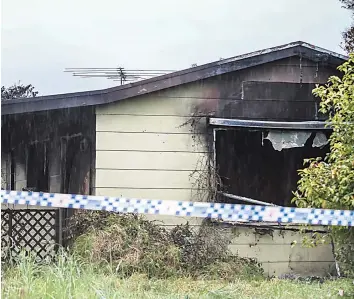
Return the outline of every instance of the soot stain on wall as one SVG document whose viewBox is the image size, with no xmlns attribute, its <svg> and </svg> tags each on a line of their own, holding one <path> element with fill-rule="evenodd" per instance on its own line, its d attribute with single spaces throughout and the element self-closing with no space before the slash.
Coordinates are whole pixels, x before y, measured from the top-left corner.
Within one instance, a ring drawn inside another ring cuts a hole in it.
<svg viewBox="0 0 354 299">
<path fill-rule="evenodd" d="M 25 177 L 20 189 L 47 192 L 55 192 L 84 191 L 84 189 L 78 187 L 73 189 L 66 178 L 70 176 L 70 172 L 74 166 L 81 169 L 83 164 L 90 173 L 94 172 L 95 124 L 95 117 L 93 107 L 78 108 L 66 109 L 43 112 L 2 116 L 2 159 L 7 159 L 12 156 L 12 161 L 7 161 L 13 166 L 6 178 L 16 177 L 14 180 L 6 182 L 8 187 L 12 189 L 19 188 L 19 184 L 16 184 L 16 179 L 19 174 L 14 172 L 16 168 L 25 173 L 20 175 Z M 92 180 L 92 176 L 89 177 L 81 175 L 81 179 L 75 183 L 80 185 L 87 184 L 87 179 Z M 66 150 L 72 140 L 76 140 L 74 151 L 75 155 Z M 73 165 L 74 161 L 74 155 L 83 163 Z M 81 146 L 83 143 L 87 145 L 85 149 Z M 86 192 L 92 193 L 86 187 Z"/>
</svg>

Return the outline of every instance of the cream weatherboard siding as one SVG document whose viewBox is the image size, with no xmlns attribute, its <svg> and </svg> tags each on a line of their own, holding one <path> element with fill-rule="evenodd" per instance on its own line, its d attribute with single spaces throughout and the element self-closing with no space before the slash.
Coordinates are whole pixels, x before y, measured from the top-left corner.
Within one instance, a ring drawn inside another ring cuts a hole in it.
<svg viewBox="0 0 354 299">
<path fill-rule="evenodd" d="M 170 200 L 199 200 L 204 198 L 205 191 L 196 189 L 192 173 L 201 166 L 208 157 L 206 146 L 193 137 L 191 126 L 186 124 L 192 117 L 195 105 L 202 103 L 198 96 L 198 86 L 194 89 L 189 87 L 182 89 L 162 92 L 103 106 L 96 109 L 96 183 L 95 194 L 100 195 Z M 273 235 L 259 235 L 254 228 L 237 227 L 239 228 L 224 228 L 221 233 L 229 235 L 230 243 L 229 248 L 233 253 L 246 257 L 255 258 L 262 263 L 266 276 L 279 275 L 293 272 L 302 275 L 324 275 L 333 270 L 333 257 L 330 246 L 323 246 L 315 249 L 303 248 L 299 245 L 294 247 L 290 245 L 295 239 L 301 244 L 301 235 L 296 232 L 274 230 Z M 201 221 L 196 219 L 161 216 L 157 217 L 151 217 L 147 218 L 163 221 L 167 225 L 174 225 L 188 221 L 195 225 L 199 225 Z"/>
<path fill-rule="evenodd" d="M 160 93 L 158 97 L 149 95 L 97 108 L 96 113 L 96 173 L 95 194 L 141 198 L 171 200 L 204 200 L 206 191 L 196 189 L 196 176 L 192 174 L 209 158 L 205 144 L 198 142 L 193 134 L 191 126 L 188 122 L 192 118 L 193 105 L 200 103 L 201 99 L 174 96 L 170 94 Z M 164 220 L 166 224 L 176 225 L 187 220 L 176 217 L 165 217 L 150 217 L 150 219 Z M 201 223 L 196 219 L 191 219 L 191 223 Z M 184 94 L 190 94 L 191 90 L 186 90 Z"/>
<path fill-rule="evenodd" d="M 188 122 L 191 118 L 191 104 L 199 100 L 185 98 L 179 99 L 161 96 L 143 96 L 132 100 L 128 100 L 102 107 L 96 108 L 96 194 L 171 200 L 190 200 L 200 195 L 203 191 L 195 191 L 195 179 L 192 174 L 198 168 L 200 163 L 208 159 L 206 145 L 197 141 Z"/>
<path fill-rule="evenodd" d="M 271 276 L 277 276 L 292 273 L 309 276 L 320 276 L 335 273 L 335 267 L 333 259 L 332 248 L 328 245 L 321 245 L 316 248 L 306 248 L 301 246 L 302 238 L 303 237 L 300 233 L 289 230 L 270 230 L 269 233 L 263 233 L 253 228 L 241 227 L 227 229 L 230 236 L 230 243 L 229 248 L 233 253 L 243 257 L 254 258 L 262 264 L 266 275 Z M 311 238 L 311 235 L 306 236 Z"/>
</svg>

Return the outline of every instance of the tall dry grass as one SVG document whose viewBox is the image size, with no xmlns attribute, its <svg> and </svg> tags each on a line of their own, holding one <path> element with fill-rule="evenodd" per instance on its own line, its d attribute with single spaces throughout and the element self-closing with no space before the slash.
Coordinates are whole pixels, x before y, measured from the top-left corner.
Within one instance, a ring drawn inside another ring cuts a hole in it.
<svg viewBox="0 0 354 299">
<path fill-rule="evenodd" d="M 206 279 L 219 278 L 233 280 L 240 277 L 261 278 L 263 273 L 262 268 L 255 261 L 238 257 L 228 251 L 228 239 L 218 231 L 206 225 L 196 231 L 187 224 L 178 226 L 169 231 L 162 226 L 136 215 L 120 215 L 97 212 L 89 212 L 78 215 L 75 223 L 81 232 L 73 244 L 72 251 L 75 255 L 90 263 L 94 262 L 114 270 L 120 276 L 127 277 L 135 273 L 145 274 L 150 278 L 189 277 L 197 278 L 202 277 Z"/>
<path fill-rule="evenodd" d="M 2 277 L 1 298 L 8 299 L 32 299 L 45 298 L 66 299 L 70 298 L 81 299 L 119 299 L 130 299 L 134 298 L 151 299 L 159 299 L 163 298 L 172 299 L 182 298 L 186 299 L 203 298 L 208 299 L 235 298 L 290 299 L 309 298 L 313 299 L 322 298 L 354 298 L 353 282 L 349 280 L 340 280 L 306 283 L 302 282 L 274 279 L 256 279 L 237 278 L 232 281 L 220 280 L 191 279 L 187 277 L 162 279 L 150 279 L 144 274 L 132 274 L 128 279 L 117 276 L 114 269 L 109 270 L 93 263 L 86 263 L 73 255 L 69 255 L 66 251 L 60 251 L 55 261 L 38 263 L 32 255 L 20 254 L 16 264 L 4 270 Z"/>
</svg>

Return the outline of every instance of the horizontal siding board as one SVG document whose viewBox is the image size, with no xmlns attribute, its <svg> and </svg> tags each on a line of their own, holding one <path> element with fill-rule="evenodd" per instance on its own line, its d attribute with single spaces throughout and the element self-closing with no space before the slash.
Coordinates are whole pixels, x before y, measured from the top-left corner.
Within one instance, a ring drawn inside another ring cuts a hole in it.
<svg viewBox="0 0 354 299">
<path fill-rule="evenodd" d="M 266 234 L 262 235 L 258 234 L 255 235 L 255 243 L 258 244 L 273 244 L 286 245 L 290 245 L 293 243 L 301 244 L 304 236 L 297 231 L 280 231 L 274 230 L 272 235 Z M 312 235 L 308 235 L 309 238 Z M 322 228 L 318 228 L 319 230 Z"/>
<path fill-rule="evenodd" d="M 297 244 L 301 244 L 304 236 L 297 231 L 283 230 L 275 229 L 271 230 L 271 234 L 267 233 L 263 234 L 257 233 L 255 231 L 251 232 L 249 227 L 234 227 L 231 229 L 232 233 L 231 244 L 235 244 L 244 245 L 248 244 L 253 245 L 255 244 L 260 245 L 266 244 L 289 245 L 295 241 Z M 257 229 L 261 230 L 262 228 L 261 226 Z M 321 230 L 321 226 L 316 229 Z M 307 237 L 311 237 L 310 233 Z"/>
<path fill-rule="evenodd" d="M 311 83 L 296 83 L 278 82 L 256 81 L 245 81 L 242 83 L 243 97 L 245 100 L 254 99 L 274 99 L 292 101 L 301 101 L 299 102 L 310 101 L 315 102 L 316 100 L 311 91 L 315 88 L 315 84 Z"/>
<path fill-rule="evenodd" d="M 131 115 L 160 115 L 185 116 L 189 116 L 193 115 L 194 107 L 206 101 L 205 99 L 201 98 L 192 98 L 190 95 L 185 97 L 183 95 L 179 98 L 173 96 L 165 97 L 153 95 L 147 95 L 139 98 L 135 98 L 133 102 L 131 99 L 119 101 L 119 103 L 115 104 L 101 106 L 96 108 L 96 114 L 108 114 Z"/>
<path fill-rule="evenodd" d="M 288 120 L 286 121 L 296 120 L 303 121 L 316 119 L 317 111 L 316 104 L 313 102 L 300 102 L 296 101 L 290 102 L 280 101 L 249 101 L 246 100 L 242 101 L 236 101 L 225 103 L 224 108 L 215 117 L 234 118 L 261 119 L 267 119 Z"/>
<path fill-rule="evenodd" d="M 132 169 L 139 170 L 137 169 L 147 170 L 169 170 L 192 171 L 198 168 L 200 163 L 206 163 L 208 158 L 207 154 L 189 152 L 150 152 L 128 151 L 96 151 L 96 169 Z"/>
<path fill-rule="evenodd" d="M 171 200 L 184 201 L 196 200 L 201 201 L 205 201 L 207 192 L 202 190 L 188 189 L 130 189 L 108 188 L 95 188 L 95 194 L 101 196 L 123 197 L 128 198 L 151 199 Z M 143 215 L 147 220 L 154 221 L 167 227 L 173 227 L 177 225 L 185 224 L 188 222 L 189 225 L 195 226 L 199 226 L 204 219 L 193 217 L 181 217 L 177 216 L 155 215 Z"/>
<path fill-rule="evenodd" d="M 326 276 L 331 272 L 329 271 L 335 267 L 333 262 L 320 261 L 300 262 L 289 263 L 289 261 L 285 262 L 281 262 L 271 263 L 266 262 L 262 263 L 262 268 L 264 269 L 264 273 L 269 276 L 278 276 L 283 275 L 289 273 L 294 273 L 298 274 L 302 276 Z"/>
<path fill-rule="evenodd" d="M 333 261 L 333 256 L 330 245 L 319 246 L 315 248 L 307 248 L 299 246 L 295 246 L 287 245 L 280 246 L 267 244 L 262 245 L 262 244 L 253 246 L 247 245 L 238 245 L 234 244 L 229 246 L 230 250 L 234 253 L 239 255 L 243 257 L 254 258 L 261 262 L 284 262 L 288 261 L 292 262 L 313 261 Z"/>
<path fill-rule="evenodd" d="M 162 152 L 166 151 L 187 152 L 207 152 L 207 147 L 196 139 L 196 137 L 191 134 L 167 134 L 145 133 L 124 133 L 102 132 L 96 132 L 96 150 L 112 150 L 145 151 L 157 151 Z"/>
<path fill-rule="evenodd" d="M 131 115 L 97 115 L 97 124 L 96 129 L 99 133 L 100 131 L 113 132 L 133 132 L 172 133 L 192 133 L 192 128 L 189 122 L 191 118 L 190 117 L 168 116 L 157 116 L 149 115 L 151 116 Z"/>
<path fill-rule="evenodd" d="M 183 189 L 172 189 L 150 188 L 134 188 L 136 189 L 128 188 L 95 188 L 95 194 L 101 196 L 124 197 L 128 198 L 151 199 L 171 200 L 184 201 L 202 201 L 206 199 L 207 195 L 207 190 L 199 190 L 187 188 Z"/>
<path fill-rule="evenodd" d="M 135 188 L 165 188 L 169 189 L 174 188 L 185 188 L 187 189 L 193 187 L 193 178 L 190 177 L 191 172 L 173 171 L 144 170 L 112 170 L 96 169 L 96 187 L 112 187 Z"/>
<path fill-rule="evenodd" d="M 150 221 L 153 221 L 167 228 L 172 228 L 178 225 L 184 225 L 188 223 L 189 226 L 192 226 L 198 229 L 199 227 L 202 223 L 203 219 L 195 217 L 183 217 L 177 216 L 157 215 L 146 215 L 145 218 L 146 219 Z"/>
</svg>

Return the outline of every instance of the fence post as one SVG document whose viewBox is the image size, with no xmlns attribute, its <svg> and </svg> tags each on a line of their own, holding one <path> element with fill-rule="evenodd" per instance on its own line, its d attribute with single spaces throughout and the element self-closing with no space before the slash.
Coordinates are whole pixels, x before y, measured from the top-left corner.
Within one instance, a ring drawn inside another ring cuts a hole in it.
<svg viewBox="0 0 354 299">
<path fill-rule="evenodd" d="M 55 215 L 56 215 L 55 219 L 56 237 L 55 236 L 56 248 L 55 246 L 56 251 L 57 251 L 59 247 L 63 245 L 63 241 L 62 236 L 63 232 L 62 225 L 63 220 L 62 217 L 62 209 L 60 208 L 58 208 Z"/>
<path fill-rule="evenodd" d="M 8 227 L 9 246 L 9 252 L 11 252 L 14 244 L 12 244 L 14 240 L 13 241 L 12 230 L 12 210 L 10 209 L 8 209 L 9 220 Z"/>
</svg>

